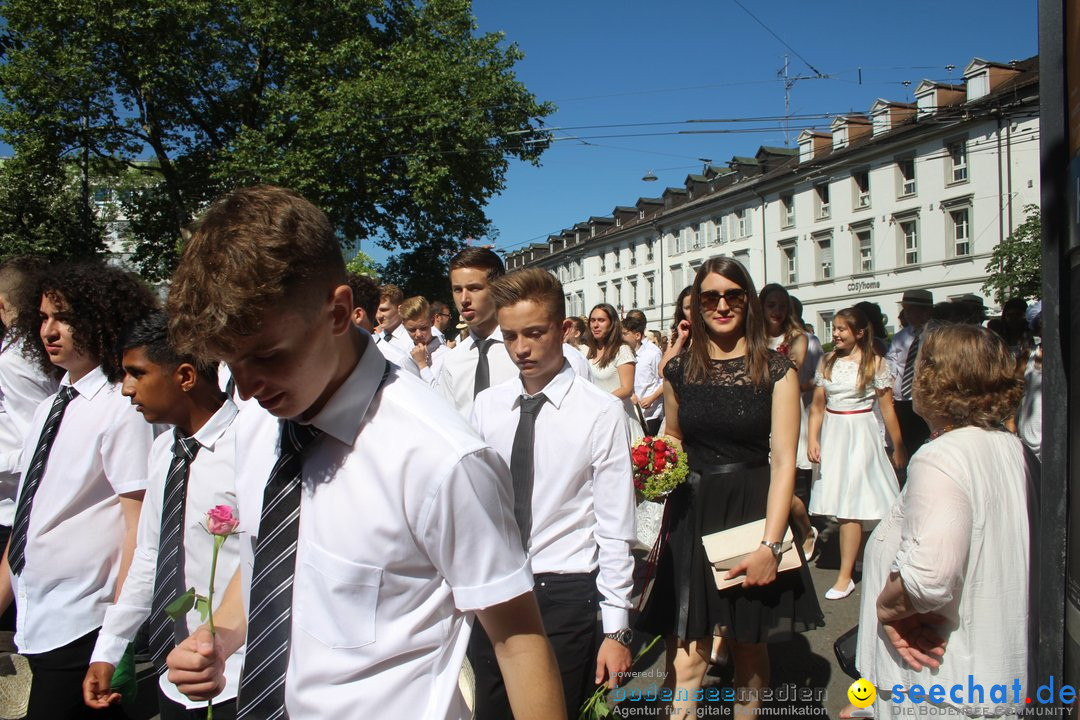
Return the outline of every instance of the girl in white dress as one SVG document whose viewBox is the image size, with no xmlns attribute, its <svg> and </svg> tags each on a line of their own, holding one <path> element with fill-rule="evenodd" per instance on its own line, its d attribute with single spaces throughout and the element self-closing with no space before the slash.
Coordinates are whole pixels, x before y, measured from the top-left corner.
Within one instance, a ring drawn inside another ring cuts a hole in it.
<svg viewBox="0 0 1080 720">
<path fill-rule="evenodd" d="M 877 401 L 893 446 L 893 462 L 897 468 L 904 467 L 907 459 L 892 401 L 891 378 L 884 360 L 873 351 L 873 341 L 866 316 L 859 309 L 849 308 L 836 313 L 833 323 L 834 350 L 823 358 L 815 378 L 816 388 L 808 423 L 808 453 L 810 461 L 820 463 L 820 474 L 812 489 L 809 511 L 813 515 L 835 516 L 840 524 L 840 566 L 836 582 L 825 594 L 827 600 L 846 598 L 855 589 L 852 575 L 863 541 L 863 521 L 877 521 L 886 516 L 899 493 L 896 475 L 883 446 L 873 410 Z"/>
<path fill-rule="evenodd" d="M 644 434 L 631 400 L 635 371 L 636 358 L 633 352 L 623 340 L 621 324 L 614 307 L 606 303 L 595 305 L 589 316 L 589 332 L 586 338 L 588 348 L 587 357 L 591 366 L 593 383 L 601 389 L 611 393 L 623 401 L 628 420 L 632 442 Z"/>
</svg>

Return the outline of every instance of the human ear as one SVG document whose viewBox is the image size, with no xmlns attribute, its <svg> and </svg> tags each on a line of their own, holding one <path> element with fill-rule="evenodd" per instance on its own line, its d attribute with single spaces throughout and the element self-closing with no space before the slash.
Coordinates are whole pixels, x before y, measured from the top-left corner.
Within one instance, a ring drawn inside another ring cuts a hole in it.
<svg viewBox="0 0 1080 720">
<path fill-rule="evenodd" d="M 351 288 L 346 283 L 334 288 L 328 300 L 333 334 L 338 335 L 345 333 L 353 323 L 354 312 Z"/>
<path fill-rule="evenodd" d="M 173 377 L 176 384 L 183 392 L 188 392 L 196 385 L 198 373 L 195 367 L 189 363 L 182 363 L 174 370 Z"/>
</svg>

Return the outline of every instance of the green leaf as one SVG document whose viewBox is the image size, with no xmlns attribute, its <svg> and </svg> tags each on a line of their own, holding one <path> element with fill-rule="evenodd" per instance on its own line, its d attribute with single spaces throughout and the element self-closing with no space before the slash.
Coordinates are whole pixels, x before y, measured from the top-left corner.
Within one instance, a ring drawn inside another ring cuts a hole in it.
<svg viewBox="0 0 1080 720">
<path fill-rule="evenodd" d="M 199 614 L 202 622 L 206 622 L 209 615 L 210 606 L 207 598 L 198 594 L 195 598 L 195 607 Z"/>
<path fill-rule="evenodd" d="M 595 713 L 597 718 L 603 718 L 611 716 L 611 710 L 607 703 L 602 701 L 597 703 L 595 707 Z"/>
<path fill-rule="evenodd" d="M 176 620 L 183 618 L 189 612 L 196 602 L 196 596 L 194 588 L 191 588 L 175 599 L 165 607 L 165 612 L 171 619 Z"/>
</svg>

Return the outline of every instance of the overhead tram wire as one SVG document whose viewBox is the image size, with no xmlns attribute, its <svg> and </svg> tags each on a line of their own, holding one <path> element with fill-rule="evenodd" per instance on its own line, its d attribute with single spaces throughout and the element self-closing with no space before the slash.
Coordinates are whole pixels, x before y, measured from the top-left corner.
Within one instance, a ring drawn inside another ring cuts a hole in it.
<svg viewBox="0 0 1080 720">
<path fill-rule="evenodd" d="M 797 57 L 812 71 L 820 78 L 829 77 L 821 72 L 812 64 L 774 31 L 756 16 L 738 0 L 731 0 L 769 33 Z"/>
</svg>

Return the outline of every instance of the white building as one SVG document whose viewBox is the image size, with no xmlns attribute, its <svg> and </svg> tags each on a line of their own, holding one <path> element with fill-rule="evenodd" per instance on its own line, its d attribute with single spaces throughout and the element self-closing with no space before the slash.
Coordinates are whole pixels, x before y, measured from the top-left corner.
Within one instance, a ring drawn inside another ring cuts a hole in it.
<svg viewBox="0 0 1080 720">
<path fill-rule="evenodd" d="M 507 254 L 508 270 L 536 264 L 552 271 L 563 281 L 569 314 L 584 315 L 597 303 L 608 302 L 623 310 L 644 309 L 652 327 L 669 326 L 676 297 L 705 259 L 724 253 L 745 262 L 759 287 L 779 281 L 804 303 L 804 317 L 828 343 L 833 313 L 864 299 L 879 303 L 894 330 L 900 296 L 908 289 L 927 288 L 938 302 L 967 293 L 981 295 L 991 250 L 1024 221 L 1023 206 L 1039 203 L 1038 57 L 1009 64 L 973 59 L 964 70 L 964 83 L 954 85 L 923 81 L 915 91 L 916 103 L 876 101 L 866 115 L 836 116 L 827 132 L 803 131 L 797 149 L 761 147 L 754 157 L 734 157 L 726 168 L 708 167 L 702 175 L 688 175 L 683 187 L 667 188 L 659 198 L 639 198 L 634 206 L 616 206 L 609 216 L 588 218 L 541 243 Z"/>
</svg>

